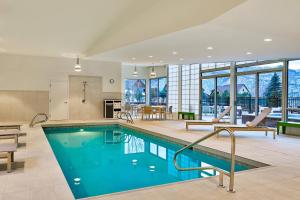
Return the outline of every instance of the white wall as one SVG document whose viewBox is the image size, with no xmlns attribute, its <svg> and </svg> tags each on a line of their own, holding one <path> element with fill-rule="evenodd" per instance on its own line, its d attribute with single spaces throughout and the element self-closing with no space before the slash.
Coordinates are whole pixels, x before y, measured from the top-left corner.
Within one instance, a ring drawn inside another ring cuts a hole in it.
<svg viewBox="0 0 300 200">
<path fill-rule="evenodd" d="M 96 77 L 101 78 L 101 86 L 99 83 L 99 89 L 98 93 L 101 93 L 101 98 L 97 98 L 97 119 L 102 116 L 102 106 L 101 101 L 105 98 L 121 98 L 121 63 L 113 62 L 106 62 L 86 60 L 81 60 L 82 72 L 74 72 L 75 59 L 49 57 L 27 56 L 0 54 L 0 122 L 4 121 L 17 122 L 29 122 L 35 114 L 41 112 L 49 113 L 49 88 L 50 81 L 62 81 L 66 84 L 69 84 L 69 76 L 75 75 L 80 76 Z M 72 107 L 69 107 L 70 111 L 76 112 L 76 108 Z M 113 85 L 108 81 L 113 78 L 115 81 Z M 92 118 L 96 118 L 95 114 Z M 85 115 L 82 119 L 86 119 Z"/>
<path fill-rule="evenodd" d="M 39 91 L 44 90 L 49 90 L 49 86 L 50 80 L 68 80 L 69 75 L 98 76 L 103 77 L 103 92 L 121 92 L 121 63 L 115 62 L 108 62 L 85 60 L 81 60 L 82 72 L 74 72 L 75 59 L 34 56 L 12 55 L 4 54 L 0 54 L 0 90 L 35 90 Z M 112 77 L 116 82 L 110 85 L 109 81 Z"/>
</svg>

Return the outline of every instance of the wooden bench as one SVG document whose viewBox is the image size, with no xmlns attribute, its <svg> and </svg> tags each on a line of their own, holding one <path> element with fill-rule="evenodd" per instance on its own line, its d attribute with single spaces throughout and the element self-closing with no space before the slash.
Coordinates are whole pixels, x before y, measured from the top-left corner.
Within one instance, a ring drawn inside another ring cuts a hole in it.
<svg viewBox="0 0 300 200">
<path fill-rule="evenodd" d="M 282 127 L 282 132 L 284 135 L 286 131 L 286 127 L 291 127 L 300 128 L 300 123 L 294 122 L 278 121 L 277 124 L 277 134 L 279 134 L 280 127 Z"/>
<path fill-rule="evenodd" d="M 7 171 L 8 173 L 11 172 L 11 166 L 14 161 L 14 152 L 18 151 L 17 150 L 17 144 L 15 143 L 8 143 L 6 144 L 0 144 L 0 153 L 5 155 L 3 156 L 5 157 L 0 157 L 1 158 L 7 158 Z"/>
<path fill-rule="evenodd" d="M 181 119 L 186 119 L 186 115 L 187 117 L 187 119 L 191 120 L 195 120 L 195 114 L 192 112 L 178 112 L 178 120 Z"/>
</svg>

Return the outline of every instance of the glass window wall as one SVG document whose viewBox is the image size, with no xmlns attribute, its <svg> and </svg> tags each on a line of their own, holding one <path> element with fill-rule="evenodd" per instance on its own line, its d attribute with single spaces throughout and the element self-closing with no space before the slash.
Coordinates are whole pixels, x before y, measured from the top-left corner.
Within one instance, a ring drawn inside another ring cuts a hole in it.
<svg viewBox="0 0 300 200">
<path fill-rule="evenodd" d="M 288 66 L 288 100 L 287 104 L 288 110 L 288 115 L 287 117 L 288 121 L 299 122 L 300 122 L 300 74 L 300 60 L 295 60 L 293 61 L 289 61 Z"/>
<path fill-rule="evenodd" d="M 169 65 L 168 70 L 168 99 L 168 106 L 172 106 L 173 113 L 174 112 L 178 112 L 178 103 L 179 91 L 178 93 L 179 87 L 179 66 L 177 65 Z"/>
<path fill-rule="evenodd" d="M 215 107 L 214 100 L 215 80 L 215 78 L 211 78 L 209 79 L 202 79 L 202 119 L 206 120 L 210 120 L 215 117 L 214 110 Z"/>
<path fill-rule="evenodd" d="M 237 115 L 237 124 L 247 123 L 245 121 L 245 116 L 255 116 L 255 111 L 256 91 L 256 75 L 251 75 L 243 75 L 237 76 L 237 84 L 236 88 L 237 92 L 236 97 L 237 109 L 236 107 Z"/>
<path fill-rule="evenodd" d="M 189 112 L 190 110 L 190 65 L 182 65 L 182 93 L 181 97 L 182 101 L 182 111 L 185 112 Z"/>
<path fill-rule="evenodd" d="M 217 115 L 218 115 L 224 111 L 229 105 L 230 107 L 230 79 L 229 77 L 225 77 L 219 78 L 218 76 L 217 81 Z"/>
<path fill-rule="evenodd" d="M 126 103 L 135 104 L 145 104 L 146 102 L 146 80 L 144 79 L 137 79 L 135 80 L 131 79 L 127 79 L 129 80 L 125 80 L 125 92 L 124 90 L 125 96 L 125 101 Z"/>
<path fill-rule="evenodd" d="M 160 78 L 150 79 L 150 104 L 153 105 L 166 105 L 167 101 L 167 79 L 166 77 L 162 77 Z"/>
<path fill-rule="evenodd" d="M 196 113 L 194 114 L 199 115 L 199 74 L 200 76 L 199 72 L 200 68 L 199 64 L 192 64 L 191 67 L 190 72 L 191 70 L 190 81 L 190 111 Z"/>
</svg>

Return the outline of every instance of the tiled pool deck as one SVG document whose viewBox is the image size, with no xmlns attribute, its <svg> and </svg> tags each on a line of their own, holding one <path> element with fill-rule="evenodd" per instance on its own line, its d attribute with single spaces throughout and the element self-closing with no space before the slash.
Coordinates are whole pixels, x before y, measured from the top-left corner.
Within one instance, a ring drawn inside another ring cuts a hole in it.
<svg viewBox="0 0 300 200">
<path fill-rule="evenodd" d="M 263 132 L 236 132 L 237 145 L 236 154 L 240 156 L 262 162 L 272 166 L 246 171 L 236 174 L 235 183 L 235 188 L 237 192 L 233 194 L 227 192 L 223 189 L 217 187 L 218 178 L 214 177 L 143 189 L 98 197 L 92 199 L 126 200 L 171 199 L 169 200 L 183 199 L 187 200 L 191 199 L 243 199 L 241 200 L 266 199 L 278 200 L 287 199 L 300 199 L 300 137 L 281 135 L 273 140 L 270 133 L 266 138 Z M 29 199 L 72 199 L 74 198 L 41 127 L 30 128 L 26 125 L 22 127 L 22 131 L 27 132 L 27 136 L 20 138 L 21 145 L 15 155 L 15 160 L 18 168 L 8 175 L 5 170 L 5 166 L 1 159 L 0 172 L 0 200 Z M 183 121 L 137 121 L 133 126 L 189 142 L 193 141 L 213 130 L 210 126 L 197 127 L 193 130 L 186 132 Z M 225 134 L 218 138 L 214 137 L 202 143 L 202 145 L 230 153 L 230 138 Z M 63 123 L 92 123 L 94 122 L 72 121 L 71 120 Z M 106 122 L 110 121 L 97 121 L 97 123 Z M 227 186 L 227 178 L 225 178 L 225 185 Z M 61 122 L 48 122 L 52 124 Z"/>
</svg>

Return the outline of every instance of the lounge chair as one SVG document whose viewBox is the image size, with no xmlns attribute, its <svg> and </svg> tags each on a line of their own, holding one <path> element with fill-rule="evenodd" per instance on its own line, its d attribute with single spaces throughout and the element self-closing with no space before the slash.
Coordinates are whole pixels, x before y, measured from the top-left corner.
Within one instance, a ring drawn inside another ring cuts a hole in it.
<svg viewBox="0 0 300 200">
<path fill-rule="evenodd" d="M 7 171 L 8 173 L 11 172 L 11 166 L 14 161 L 14 152 L 18 151 L 17 150 L 17 144 L 15 143 L 11 143 L 3 144 L 5 143 L 1 144 L 0 145 L 0 154 L 5 154 L 2 156 L 0 156 L 0 158 L 6 158 L 7 160 Z"/>
<path fill-rule="evenodd" d="M 21 130 L 21 126 L 23 125 L 19 124 L 0 124 L 0 130 L 7 129 L 16 129 Z"/>
<path fill-rule="evenodd" d="M 263 127 L 258 125 L 263 121 L 264 121 L 267 116 L 272 110 L 271 108 L 265 108 L 259 115 L 255 117 L 253 121 L 249 122 L 248 122 L 244 125 L 229 125 L 231 124 L 225 125 L 227 124 L 219 125 L 214 125 L 214 129 L 215 131 L 223 128 L 226 128 L 232 131 L 232 132 L 239 131 L 264 131 L 267 137 L 268 131 L 274 132 L 273 133 L 273 139 L 275 139 L 276 135 L 276 130 L 275 128 Z"/>
<path fill-rule="evenodd" d="M 3 139 L 14 139 L 16 144 L 18 144 L 18 137 L 24 134 L 25 133 L 21 133 L 20 130 L 16 129 L 6 129 L 4 130 L 0 130 L 0 138 Z"/>
<path fill-rule="evenodd" d="M 226 115 L 230 112 L 231 108 L 231 106 L 228 106 L 219 116 L 218 118 L 215 118 L 210 121 L 196 120 L 188 120 L 184 121 L 186 122 L 186 130 L 188 131 L 189 126 L 194 125 L 211 125 L 221 123 L 229 123 L 221 120 L 226 116 L 224 115 Z"/>
</svg>

